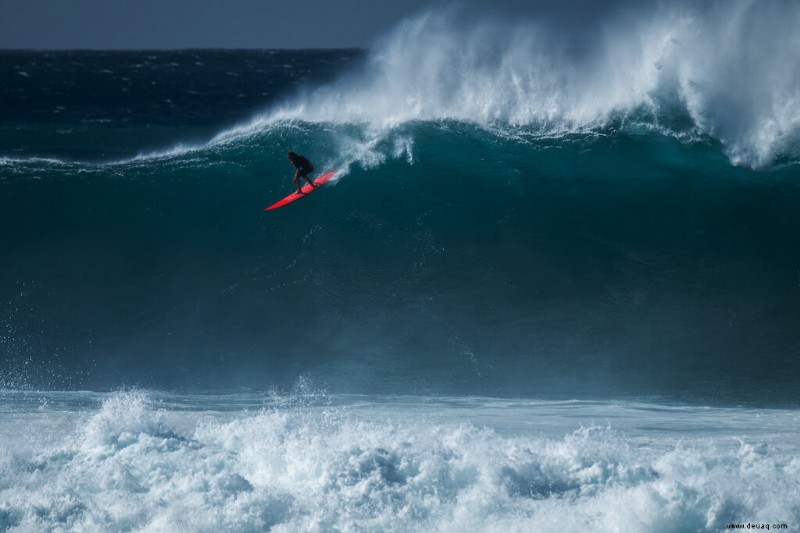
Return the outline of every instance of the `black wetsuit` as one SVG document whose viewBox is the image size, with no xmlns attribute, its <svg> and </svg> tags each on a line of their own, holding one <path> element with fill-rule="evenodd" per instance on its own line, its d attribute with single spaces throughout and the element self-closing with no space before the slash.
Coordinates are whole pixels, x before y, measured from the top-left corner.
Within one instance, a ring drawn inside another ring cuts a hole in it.
<svg viewBox="0 0 800 533">
<path fill-rule="evenodd" d="M 298 177 L 306 177 L 314 171 L 314 167 L 308 159 L 303 156 L 296 154 L 292 162 L 298 172 Z"/>
</svg>

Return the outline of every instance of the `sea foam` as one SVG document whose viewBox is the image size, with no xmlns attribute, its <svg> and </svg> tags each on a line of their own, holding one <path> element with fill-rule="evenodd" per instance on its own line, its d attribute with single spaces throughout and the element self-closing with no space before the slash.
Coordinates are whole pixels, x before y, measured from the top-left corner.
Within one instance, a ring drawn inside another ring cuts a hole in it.
<svg viewBox="0 0 800 533">
<path fill-rule="evenodd" d="M 359 401 L 272 406 L 254 410 L 215 410 L 187 398 L 179 408 L 147 393 L 129 392 L 106 395 L 96 408 L 80 411 L 47 408 L 47 415 L 26 418 L 16 435 L 6 432 L 0 445 L 0 528 L 5 531 L 61 530 L 212 531 L 548 531 L 555 528 L 629 532 L 722 530 L 728 522 L 797 523 L 800 461 L 773 432 L 760 438 L 673 434 L 614 428 L 610 425 L 561 420 L 574 428 L 560 435 L 545 429 L 558 413 L 615 413 L 637 409 L 586 405 L 517 405 L 478 398 L 450 404 L 430 399 L 400 399 L 401 406 Z M 528 430 L 493 427 L 457 419 L 463 414 L 499 409 L 530 417 Z M 647 409 L 651 418 L 678 423 L 686 413 Z M 785 424 L 793 415 L 785 412 L 775 424 Z M 53 438 L 40 440 L 38 436 L 45 428 Z M 739 413 L 753 422 L 758 415 Z M 714 414 L 697 413 L 706 420 Z"/>
<path fill-rule="evenodd" d="M 733 163 L 755 166 L 767 165 L 782 154 L 792 156 L 800 131 L 800 36 L 795 30 L 800 24 L 800 9 L 792 2 L 763 3 L 746 0 L 727 2 L 682 2 L 645 6 L 623 3 L 601 15 L 567 25 L 556 24 L 546 11 L 511 21 L 489 13 L 454 7 L 431 9 L 405 21 L 371 47 L 365 66 L 329 84 L 299 94 L 235 131 L 242 135 L 278 122 L 301 121 L 366 124 L 377 130 L 414 121 L 460 120 L 489 127 L 524 128 L 547 136 L 641 123 L 681 135 L 693 131 L 721 141 Z"/>
</svg>

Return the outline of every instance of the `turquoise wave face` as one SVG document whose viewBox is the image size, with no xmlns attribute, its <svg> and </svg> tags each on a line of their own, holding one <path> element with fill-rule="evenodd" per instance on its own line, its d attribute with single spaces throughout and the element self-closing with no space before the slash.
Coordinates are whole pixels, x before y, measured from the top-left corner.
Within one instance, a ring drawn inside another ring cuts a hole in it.
<svg viewBox="0 0 800 533">
<path fill-rule="evenodd" d="M 312 376 L 333 390 L 571 396 L 664 395 L 725 402 L 796 403 L 789 381 L 797 365 L 798 252 L 786 243 L 796 240 L 798 190 L 792 166 L 761 172 L 731 165 L 713 141 L 688 143 L 660 135 L 615 132 L 548 138 L 498 132 L 454 122 L 418 122 L 375 135 L 369 128 L 292 122 L 221 140 L 209 146 L 108 165 L 38 161 L 8 162 L 2 166 L 0 220 L 6 230 L 1 294 L 5 307 L 5 380 L 109 388 L 127 384 L 169 387 L 265 386 L 294 381 L 298 375 Z M 299 203 L 268 214 L 262 209 L 293 189 L 286 150 L 295 148 L 311 158 L 318 170 L 338 169 L 337 180 Z"/>
<path fill-rule="evenodd" d="M 207 389 L 282 385 L 307 375 L 333 391 L 589 397 L 660 395 L 710 402 L 796 404 L 798 294 L 798 224 L 796 72 L 796 10 L 723 2 L 657 13 L 645 8 L 552 38 L 554 29 L 538 19 L 506 22 L 446 9 L 408 20 L 367 51 L 0 53 L 0 248 L 0 349 L 3 355 L 2 385 L 106 389 L 132 385 Z M 262 209 L 292 191 L 289 149 L 310 157 L 318 171 L 336 170 L 330 185 L 292 206 L 267 214 Z"/>
</svg>

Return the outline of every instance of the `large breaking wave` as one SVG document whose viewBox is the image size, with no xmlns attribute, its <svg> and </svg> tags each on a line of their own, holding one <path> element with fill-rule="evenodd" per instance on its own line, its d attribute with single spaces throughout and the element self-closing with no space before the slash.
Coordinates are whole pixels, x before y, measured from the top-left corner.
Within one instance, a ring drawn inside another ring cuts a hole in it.
<svg viewBox="0 0 800 533">
<path fill-rule="evenodd" d="M 538 17 L 512 20 L 463 7 L 433 9 L 403 23 L 371 49 L 364 69 L 291 99 L 242 129 L 251 131 L 277 120 L 297 119 L 315 122 L 365 123 L 378 128 L 419 120 L 460 120 L 491 128 L 520 127 L 536 134 L 549 135 L 602 130 L 608 127 L 653 130 L 684 137 L 709 136 L 721 142 L 733 163 L 755 166 L 769 165 L 777 159 L 796 159 L 800 117 L 800 9 L 795 3 L 740 0 L 733 2 L 678 2 L 647 5 L 621 4 L 599 16 L 566 23 L 545 9 Z"/>
<path fill-rule="evenodd" d="M 792 4 L 739 2 L 637 7 L 623 4 L 599 18 L 477 19 L 468 8 L 433 10 L 407 21 L 367 52 L 366 63 L 334 80 L 296 88 L 295 73 L 324 68 L 337 54 L 306 52 L 301 65 L 291 53 L 245 55 L 287 92 L 249 123 L 223 130 L 213 139 L 101 164 L 81 160 L 105 139 L 106 126 L 74 122 L 87 130 L 67 157 L 5 157 L 0 160 L 0 223 L 3 229 L 1 346 L 7 358 L 0 377 L 7 386 L 114 388 L 121 385 L 200 388 L 263 387 L 309 375 L 338 392 L 426 392 L 572 397 L 661 394 L 694 399 L 794 405 L 800 279 L 798 275 L 798 188 L 792 140 L 797 134 L 797 38 L 791 30 L 798 11 Z M 262 210 L 290 189 L 289 148 L 307 154 L 320 169 L 338 169 L 338 182 L 299 204 L 266 216 Z M 195 82 L 206 72 L 195 65 L 216 56 L 178 52 L 153 56 L 141 77 Z M 134 57 L 78 57 L 74 72 L 91 72 L 118 61 L 117 83 L 139 68 Z M 139 116 L 136 133 L 115 125 L 116 144 L 148 137 L 159 112 Z M 147 92 L 134 107 L 100 109 L 124 124 L 150 105 Z M 195 134 L 196 111 L 189 105 L 188 120 L 165 119 L 170 132 Z M 29 119 L 30 136 L 53 129 L 46 119 Z M 217 56 L 222 77 L 241 58 Z M 136 152 L 127 144 L 108 153 Z M 164 88 L 164 102 L 177 96 Z"/>
</svg>

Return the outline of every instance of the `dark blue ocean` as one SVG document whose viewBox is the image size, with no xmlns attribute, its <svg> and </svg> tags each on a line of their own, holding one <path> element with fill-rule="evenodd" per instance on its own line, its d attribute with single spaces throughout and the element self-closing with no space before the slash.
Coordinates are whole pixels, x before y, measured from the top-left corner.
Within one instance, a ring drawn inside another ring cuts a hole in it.
<svg viewBox="0 0 800 533">
<path fill-rule="evenodd" d="M 800 12 L 792 2 L 735 2 L 654 6 L 616 13 L 567 31 L 556 20 L 474 17 L 457 7 L 426 12 L 404 22 L 367 50 L 0 51 L 0 531 L 692 531 L 726 531 L 741 526 L 800 529 L 800 121 Z M 304 155 L 336 178 L 309 197 L 275 212 L 262 209 L 293 191 L 289 149 Z"/>
</svg>

